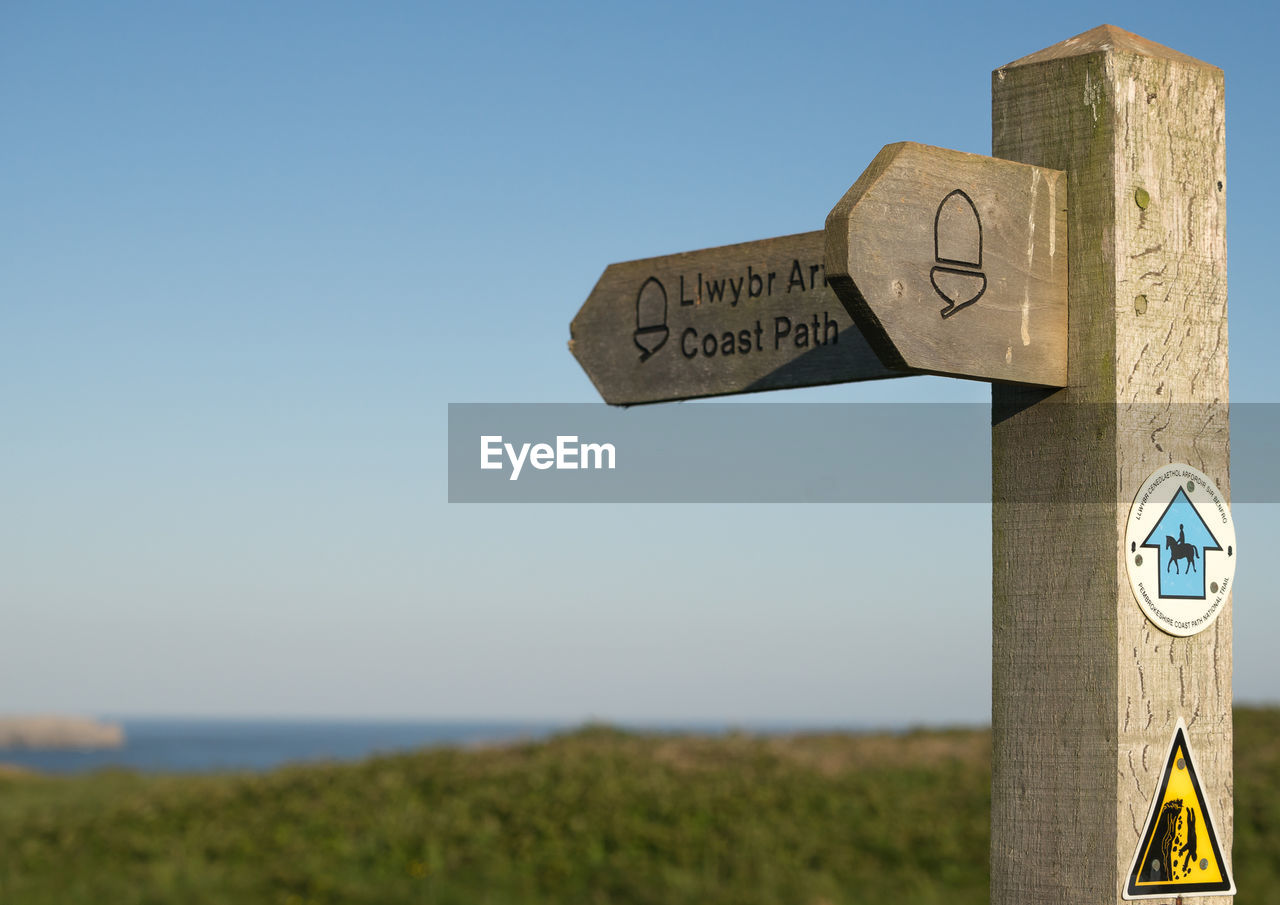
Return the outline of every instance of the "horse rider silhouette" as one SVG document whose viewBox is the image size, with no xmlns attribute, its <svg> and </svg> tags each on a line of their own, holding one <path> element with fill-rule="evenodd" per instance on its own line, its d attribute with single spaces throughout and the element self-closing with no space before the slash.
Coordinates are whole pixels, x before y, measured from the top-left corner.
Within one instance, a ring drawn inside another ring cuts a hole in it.
<svg viewBox="0 0 1280 905">
<path fill-rule="evenodd" d="M 1187 561 L 1189 571 L 1195 571 L 1195 561 L 1198 556 L 1199 552 L 1194 544 L 1185 543 L 1183 526 L 1181 524 L 1179 537 L 1175 538 L 1171 535 L 1166 535 L 1165 549 L 1170 551 L 1170 557 L 1165 569 L 1174 568 L 1181 574 L 1181 570 L 1177 560 L 1183 559 Z"/>
</svg>

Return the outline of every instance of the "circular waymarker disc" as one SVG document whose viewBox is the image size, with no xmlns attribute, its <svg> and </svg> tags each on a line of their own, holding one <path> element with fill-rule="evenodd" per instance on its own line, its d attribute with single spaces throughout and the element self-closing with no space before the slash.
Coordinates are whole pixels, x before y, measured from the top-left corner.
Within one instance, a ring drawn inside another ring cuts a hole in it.
<svg viewBox="0 0 1280 905">
<path fill-rule="evenodd" d="M 1135 598 L 1148 619 L 1167 634 L 1190 637 L 1211 625 L 1225 606 L 1234 575 L 1237 553 L 1234 525 L 1226 500 L 1206 475 L 1187 464 L 1172 464 L 1159 469 L 1144 482 L 1131 507 L 1124 541 L 1129 580 Z"/>
</svg>

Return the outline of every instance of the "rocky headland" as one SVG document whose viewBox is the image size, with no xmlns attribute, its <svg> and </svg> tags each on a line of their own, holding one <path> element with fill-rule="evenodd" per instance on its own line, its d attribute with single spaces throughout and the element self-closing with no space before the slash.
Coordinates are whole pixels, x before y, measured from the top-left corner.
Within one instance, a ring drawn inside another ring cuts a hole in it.
<svg viewBox="0 0 1280 905">
<path fill-rule="evenodd" d="M 107 749 L 123 747 L 125 737 L 121 726 L 86 717 L 53 715 L 34 715 L 30 716 L 0 716 L 0 750 L 25 749 Z"/>
</svg>

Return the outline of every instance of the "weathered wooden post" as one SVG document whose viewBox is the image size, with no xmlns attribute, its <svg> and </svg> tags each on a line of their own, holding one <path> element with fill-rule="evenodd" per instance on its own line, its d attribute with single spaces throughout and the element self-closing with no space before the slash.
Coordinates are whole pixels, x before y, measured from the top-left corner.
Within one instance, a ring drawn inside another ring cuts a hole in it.
<svg viewBox="0 0 1280 905">
<path fill-rule="evenodd" d="M 1104 903 L 1120 899 L 1178 720 L 1183 719 L 1222 849 L 1229 859 L 1232 830 L 1231 608 L 1204 630 L 1183 638 L 1164 633 L 1137 606 L 1126 575 L 1131 557 L 1125 525 L 1142 482 L 1160 466 L 1187 462 L 1227 492 L 1229 447 L 1225 211 L 1224 88 L 1221 70 L 1119 29 L 1105 25 L 993 72 L 993 155 L 1065 171 L 1068 185 L 1068 387 L 1050 392 L 993 384 L 993 709 L 992 902 Z"/>
</svg>

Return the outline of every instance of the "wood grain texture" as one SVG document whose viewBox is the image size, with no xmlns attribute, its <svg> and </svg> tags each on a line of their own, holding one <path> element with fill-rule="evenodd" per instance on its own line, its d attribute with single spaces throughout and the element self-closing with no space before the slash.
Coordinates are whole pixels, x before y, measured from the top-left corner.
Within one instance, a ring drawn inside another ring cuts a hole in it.
<svg viewBox="0 0 1280 905">
<path fill-rule="evenodd" d="M 911 372 L 885 367 L 876 356 L 826 282 L 823 265 L 824 234 L 820 231 L 609 265 L 571 324 L 570 349 L 607 403 L 626 405 L 903 376 Z"/>
<path fill-rule="evenodd" d="M 1107 25 L 993 72 L 993 154 L 1065 171 L 1070 199 L 1068 386 L 1055 392 L 993 386 L 993 707 L 992 902 L 1117 903 L 1176 720 L 1183 717 L 1225 852 L 1232 839 L 1231 604 L 1208 630 L 1184 639 L 1165 635 L 1143 617 L 1128 587 L 1123 536 L 1130 505 L 1143 480 L 1160 466 L 1181 461 L 1203 470 L 1229 495 L 1229 459 L 1223 76 L 1218 69 Z"/>
<path fill-rule="evenodd" d="M 827 217 L 827 270 L 828 280 L 866 337 L 887 364 L 940 375 L 1051 386 L 1066 384 L 1067 276 L 1066 184 L 1061 171 L 906 142 L 886 146 Z"/>
</svg>

